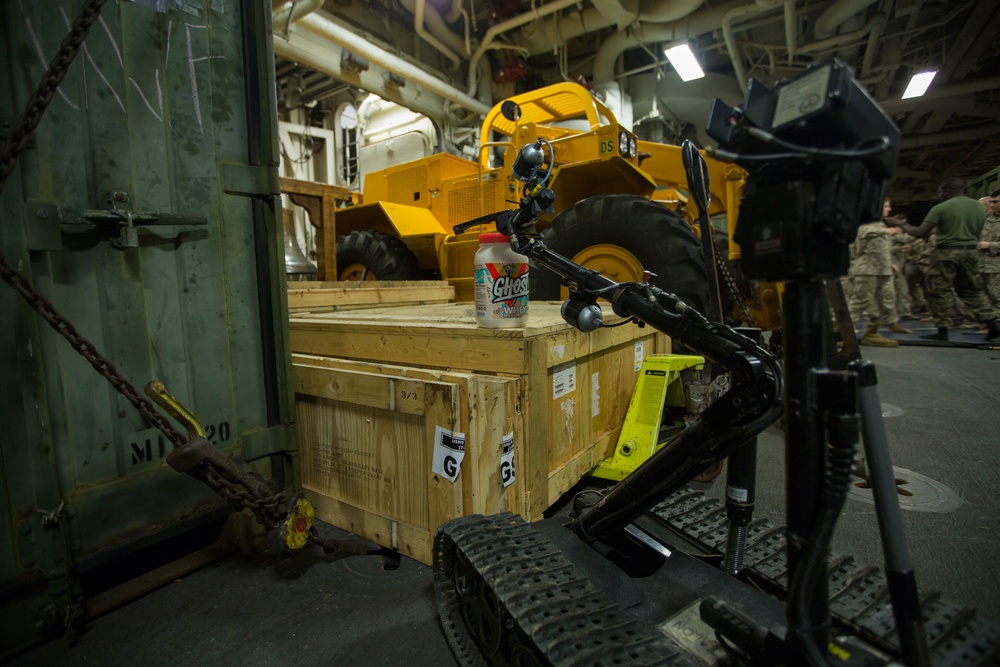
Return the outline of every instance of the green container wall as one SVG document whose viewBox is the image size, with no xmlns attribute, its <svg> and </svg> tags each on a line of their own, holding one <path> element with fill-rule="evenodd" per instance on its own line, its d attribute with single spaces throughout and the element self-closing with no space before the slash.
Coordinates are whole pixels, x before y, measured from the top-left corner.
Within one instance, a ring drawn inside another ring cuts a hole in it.
<svg viewBox="0 0 1000 667">
<path fill-rule="evenodd" d="M 266 476 L 281 479 L 295 445 L 289 425 L 292 402 L 277 172 L 275 93 L 268 4 L 249 0 L 109 0 L 95 23 L 0 197 L 0 252 L 139 389 L 156 378 L 199 417 L 218 445 Z M 79 574 L 227 507 L 210 489 L 166 466 L 162 459 L 172 445 L 4 283 L 0 285 L 0 621 L 31 611 L 28 623 L 64 610 L 67 566 Z M 5 140 L 83 5 L 82 0 L 11 1 L 0 3 L 0 135 Z M 107 193 L 126 191 L 132 212 L 202 218 L 206 223 L 139 227 L 139 248 L 120 250 L 111 245 L 115 225 L 81 223 L 80 211 L 109 208 Z M 42 512 L 60 508 L 63 521 L 44 525 Z"/>
</svg>

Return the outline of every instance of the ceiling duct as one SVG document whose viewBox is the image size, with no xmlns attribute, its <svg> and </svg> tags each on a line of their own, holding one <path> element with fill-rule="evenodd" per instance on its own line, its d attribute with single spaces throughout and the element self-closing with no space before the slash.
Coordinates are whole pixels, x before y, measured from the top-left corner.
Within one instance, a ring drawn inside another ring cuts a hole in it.
<svg viewBox="0 0 1000 667">
<path fill-rule="evenodd" d="M 821 13 L 814 23 L 814 38 L 822 39 L 834 36 L 841 25 L 876 2 L 878 0 L 837 0 Z"/>
<path fill-rule="evenodd" d="M 594 58 L 593 77 L 595 82 L 606 82 L 614 80 L 616 61 L 623 52 L 638 45 L 694 37 L 711 32 L 719 26 L 726 11 L 734 7 L 743 6 L 743 2 L 735 2 L 699 10 L 674 22 L 662 23 L 639 23 L 629 30 L 615 33 L 604 40 Z M 702 3 L 689 3 L 685 5 L 697 5 Z"/>
</svg>

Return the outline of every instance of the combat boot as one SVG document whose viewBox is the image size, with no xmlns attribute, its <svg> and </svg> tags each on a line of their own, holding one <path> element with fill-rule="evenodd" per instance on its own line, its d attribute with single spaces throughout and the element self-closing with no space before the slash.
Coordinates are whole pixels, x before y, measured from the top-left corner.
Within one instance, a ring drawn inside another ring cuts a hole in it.
<svg viewBox="0 0 1000 667">
<path fill-rule="evenodd" d="M 899 341 L 893 340 L 884 337 L 878 332 L 878 322 L 869 322 L 867 326 L 864 334 L 860 340 L 861 345 L 881 347 L 895 347 L 899 346 Z"/>
<path fill-rule="evenodd" d="M 987 328 L 986 340 L 991 340 L 995 339 L 1000 336 L 1000 327 L 995 320 L 991 320 L 986 322 Z"/>
<path fill-rule="evenodd" d="M 895 333 L 906 334 L 912 334 L 913 332 L 909 329 L 905 327 L 897 321 L 892 323 L 888 326 L 888 330 Z"/>
<path fill-rule="evenodd" d="M 948 328 L 946 327 L 938 327 L 936 334 L 923 335 L 919 337 L 927 340 L 940 341 L 949 341 Z"/>
</svg>

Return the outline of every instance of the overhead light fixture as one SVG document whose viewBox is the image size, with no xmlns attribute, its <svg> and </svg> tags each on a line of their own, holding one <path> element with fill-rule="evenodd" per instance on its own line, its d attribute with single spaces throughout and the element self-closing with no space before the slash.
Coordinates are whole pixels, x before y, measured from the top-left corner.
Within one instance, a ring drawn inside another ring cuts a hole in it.
<svg viewBox="0 0 1000 667">
<path fill-rule="evenodd" d="M 684 82 L 704 77 L 704 72 L 688 43 L 684 42 L 667 48 L 663 51 L 673 67 Z"/>
<path fill-rule="evenodd" d="M 903 94 L 901 99 L 908 99 L 923 96 L 926 92 L 935 76 L 938 70 L 932 70 L 918 73 L 913 75 Z"/>
</svg>

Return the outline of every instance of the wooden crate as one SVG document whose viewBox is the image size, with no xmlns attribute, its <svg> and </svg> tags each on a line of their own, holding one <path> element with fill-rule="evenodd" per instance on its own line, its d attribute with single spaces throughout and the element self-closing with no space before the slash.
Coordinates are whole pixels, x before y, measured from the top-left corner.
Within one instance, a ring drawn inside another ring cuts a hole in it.
<svg viewBox="0 0 1000 667">
<path fill-rule="evenodd" d="M 627 325 L 584 334 L 566 324 L 559 314 L 560 302 L 531 302 L 527 327 L 511 329 L 489 329 L 476 326 L 473 303 L 464 303 L 388 308 L 294 317 L 289 321 L 292 352 L 345 359 L 387 362 L 406 367 L 434 369 L 517 379 L 523 423 L 523 451 L 517 471 L 523 497 L 520 513 L 529 521 L 539 519 L 545 510 L 597 464 L 612 453 L 634 389 L 641 361 L 647 354 L 671 352 L 669 338 L 651 329 Z"/>
<path fill-rule="evenodd" d="M 492 514 L 506 510 L 523 513 L 522 485 L 516 480 L 505 487 L 500 463 L 503 437 L 511 433 L 518 450 L 523 439 L 516 379 L 410 368 L 305 355 L 294 355 L 297 425 L 303 487 L 321 519 L 430 565 L 432 542 L 438 525 L 453 518 L 474 513 Z M 465 434 L 465 455 L 455 483 L 433 473 L 432 465 L 436 428 Z M 514 451 L 514 467 L 524 454 Z"/>
<path fill-rule="evenodd" d="M 413 305 L 446 303 L 455 299 L 455 289 L 446 281 L 348 281 L 342 282 L 296 281 L 288 283 L 288 309 L 290 313 L 317 312 L 328 312 L 350 309 L 357 309 L 404 304 Z"/>
</svg>

